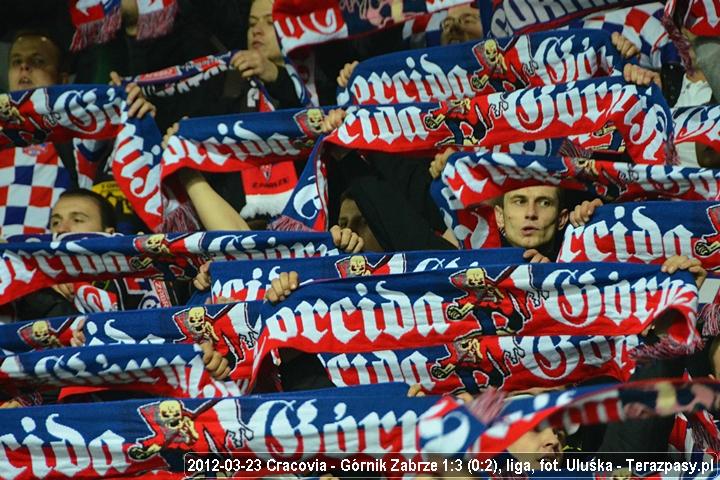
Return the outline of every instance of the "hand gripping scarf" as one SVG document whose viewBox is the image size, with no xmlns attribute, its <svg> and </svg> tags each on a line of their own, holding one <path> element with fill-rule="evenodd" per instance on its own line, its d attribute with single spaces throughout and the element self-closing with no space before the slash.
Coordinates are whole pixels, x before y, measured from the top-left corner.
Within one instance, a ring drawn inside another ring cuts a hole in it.
<svg viewBox="0 0 720 480">
<path fill-rule="evenodd" d="M 160 190 L 160 173 L 161 135 L 152 117 L 147 114 L 141 119 L 127 117 L 127 107 L 124 88 L 99 85 L 62 85 L 0 95 L 0 149 L 11 147 L 25 147 L 29 145 L 47 142 L 66 142 L 72 139 L 97 140 L 115 139 L 114 149 L 111 155 L 113 176 L 139 216 L 152 230 L 158 229 L 163 222 L 163 196 Z"/>
<path fill-rule="evenodd" d="M 383 0 L 377 4 L 367 2 L 331 0 L 319 3 L 315 2 L 306 3 L 289 0 L 279 0 L 273 4 L 273 20 L 282 50 L 287 55 L 297 49 L 331 41 L 352 38 L 362 34 L 380 30 L 445 9 L 470 3 L 468 0 L 449 0 L 441 2 L 421 1 L 408 4 Z"/>
<path fill-rule="evenodd" d="M 187 452 L 209 452 L 227 456 L 232 453 L 242 460 L 255 460 L 242 471 L 241 477 L 259 478 L 276 473 L 300 473 L 307 475 L 339 468 L 341 459 L 383 459 L 389 464 L 392 458 L 417 462 L 438 450 L 447 455 L 463 455 L 484 430 L 484 425 L 469 410 L 454 399 L 426 397 L 406 398 L 406 385 L 377 386 L 219 399 L 150 399 L 96 404 L 92 421 L 88 418 L 86 405 L 61 405 L 21 409 L 8 409 L 0 414 L 7 438 L 0 451 L 5 460 L 0 465 L 0 476 L 13 479 L 98 478 L 127 478 L 155 470 L 185 472 L 183 458 Z M 24 433 L 23 426 L 28 427 L 33 434 Z"/>
<path fill-rule="evenodd" d="M 622 71 L 624 62 L 605 32 L 588 30 L 573 30 L 564 32 L 548 32 L 424 49 L 418 49 L 374 57 L 358 64 L 348 82 L 348 86 L 338 93 L 338 104 L 380 104 L 436 101 L 454 99 L 496 92 L 507 92 L 529 87 L 555 84 L 617 74 Z"/>
<path fill-rule="evenodd" d="M 566 189 L 584 190 L 606 201 L 625 201 L 646 198 L 671 198 L 687 200 L 720 200 L 720 172 L 710 169 L 663 166 L 647 166 L 565 157 L 542 157 L 526 155 L 478 152 L 452 154 L 441 176 L 431 187 L 431 194 L 443 214 L 446 223 L 463 245 L 474 248 L 499 246 L 499 238 L 492 227 L 494 220 L 491 207 L 484 203 L 510 191 L 529 186 L 550 185 Z M 469 208 L 480 206 L 475 212 Z"/>
<path fill-rule="evenodd" d="M 478 266 L 480 261 L 486 264 L 523 263 L 523 249 L 503 248 L 461 252 L 437 251 L 423 251 L 379 254 L 371 253 L 348 254 L 324 258 L 313 258 L 298 260 L 277 260 L 244 262 L 213 262 L 210 266 L 213 301 L 219 298 L 243 301 L 262 300 L 269 285 L 282 272 L 296 271 L 302 283 L 331 279 L 377 275 L 399 274 L 440 269 L 452 267 L 471 267 Z"/>
<path fill-rule="evenodd" d="M 258 334 L 256 324 L 259 318 L 261 302 L 247 302 L 227 305 L 212 305 L 96 313 L 71 317 L 60 317 L 13 324 L 0 325 L 0 351 L 7 356 L 33 351 L 60 349 L 69 346 L 73 331 L 82 331 L 85 336 L 85 346 L 152 345 L 210 342 L 215 350 L 227 358 L 231 367 L 230 378 L 236 380 L 250 377 L 253 353 Z M 49 352 L 50 356 L 58 352 Z"/>
<path fill-rule="evenodd" d="M 567 429 L 579 425 L 594 425 L 652 417 L 659 417 L 705 410 L 717 410 L 720 397 L 720 384 L 707 380 L 690 382 L 682 379 L 655 379 L 611 385 L 589 386 L 560 392 L 542 393 L 533 397 L 522 396 L 508 399 L 499 414 L 484 432 L 473 451 L 488 452 L 498 452 L 515 442 L 520 436 L 534 428 L 554 427 Z M 576 459 L 568 455 L 560 464 L 560 468 L 574 466 L 575 471 L 538 473 L 531 476 L 520 474 L 518 478 L 546 478 L 550 477 L 600 479 L 610 478 L 624 470 L 624 479 L 631 472 L 632 478 L 654 478 L 658 479 L 681 478 L 714 478 L 718 472 L 717 463 L 700 459 L 682 464 L 674 462 L 660 461 L 644 464 L 632 460 L 633 453 L 628 451 L 626 462 L 610 462 L 597 458 L 587 467 L 579 469 Z"/>
<path fill-rule="evenodd" d="M 246 200 L 246 204 L 241 213 L 246 218 L 264 214 L 275 216 L 280 213 L 297 182 L 297 177 L 292 162 L 288 160 L 279 164 L 244 169 L 241 177 Z M 230 61 L 237 50 L 218 55 L 210 55 L 191 60 L 183 64 L 170 67 L 161 70 L 123 79 L 123 84 L 134 83 L 141 87 L 146 96 L 169 96 L 186 92 L 212 77 L 231 68 Z M 261 112 L 274 111 L 274 107 L 265 88 L 260 80 L 254 77 L 249 82 L 256 94 L 254 99 Z M 307 91 L 294 68 L 290 64 L 283 66 L 292 79 L 296 94 L 301 104 L 309 104 Z"/>
<path fill-rule="evenodd" d="M 526 139 L 527 148 L 555 152 L 558 146 L 545 146 L 547 137 L 565 138 L 568 133 L 582 134 L 600 130 L 611 120 L 632 146 L 629 151 L 638 162 L 662 162 L 666 160 L 667 137 L 672 131 L 670 116 L 656 88 L 641 89 L 613 79 L 601 79 L 521 90 L 507 94 L 493 94 L 433 104 L 350 107 L 345 122 L 326 139 L 330 142 L 347 148 L 359 150 L 428 153 L 448 145 L 492 146 L 516 143 L 518 138 Z M 326 228 L 326 180 L 324 163 L 317 147 L 324 112 L 320 109 L 303 109 L 186 120 L 180 121 L 180 130 L 171 138 L 163 155 L 162 179 L 182 168 L 192 168 L 204 171 L 236 171 L 271 162 L 310 156 L 308 163 L 280 220 L 274 224 L 277 229 L 322 230 Z M 621 116 L 621 108 L 629 109 Z"/>
<path fill-rule="evenodd" d="M 0 244 L 0 305 L 39 289 L 60 283 L 115 278 L 119 276 L 141 277 L 148 276 L 159 276 L 169 280 L 178 278 L 191 279 L 197 274 L 197 268 L 208 259 L 260 259 L 337 254 L 336 249 L 329 234 L 311 233 L 260 232 L 247 233 L 226 232 L 200 232 L 189 234 L 158 234 L 139 236 L 116 236 L 54 242 L 39 242 Z"/>
<path fill-rule="evenodd" d="M 211 377 L 204 364 L 202 351 L 198 345 L 154 345 L 150 344 L 138 345 L 119 344 L 110 346 L 88 346 L 36 351 L 6 356 L 0 359 L 0 386 L 6 394 L 17 395 L 27 391 L 41 391 L 70 386 L 91 387 L 124 391 L 140 391 L 154 395 L 196 398 L 235 396 L 244 393 L 243 382 L 237 383 L 233 380 L 219 381 Z"/>
<path fill-rule="evenodd" d="M 262 361 L 269 351 L 279 348 L 289 348 L 314 353 L 368 352 L 454 344 L 458 356 L 448 361 L 454 364 L 472 358 L 484 364 L 493 362 L 481 352 L 481 339 L 500 335 L 511 341 L 521 336 L 568 335 L 594 335 L 621 336 L 639 334 L 665 310 L 675 310 L 677 321 L 663 341 L 636 349 L 633 356 L 639 358 L 692 352 L 700 341 L 696 328 L 697 290 L 691 275 L 685 271 L 671 277 L 660 272 L 657 266 L 588 263 L 563 266 L 551 264 L 498 265 L 375 277 L 359 277 L 317 282 L 299 289 L 277 306 L 265 304 L 253 370 L 258 373 Z M 495 347 L 501 362 L 506 356 L 502 348 Z"/>
<path fill-rule="evenodd" d="M 578 227 L 568 225 L 558 258 L 558 262 L 573 262 L 578 261 L 646 263 L 662 264 L 668 257 L 682 255 L 699 259 L 705 269 L 712 271 L 720 269 L 720 202 L 656 201 L 606 205 L 596 209 L 589 223 Z"/>
<path fill-rule="evenodd" d="M 557 262 L 602 261 L 661 264 L 668 258 L 675 255 L 682 255 L 700 260 L 704 268 L 710 272 L 717 272 L 720 268 L 720 204 L 713 202 L 658 201 L 609 205 L 596 209 L 590 222 L 580 227 L 568 226 L 558 257 Z M 720 330 L 720 304 L 717 298 L 701 309 L 700 318 L 703 322 L 703 335 L 716 335 Z"/>
<path fill-rule="evenodd" d="M 658 1 L 641 5 L 597 12 L 580 19 L 574 20 L 563 28 L 579 28 L 603 30 L 608 33 L 617 32 L 627 38 L 640 49 L 638 63 L 646 67 L 659 69 L 668 62 L 676 62 L 680 59 L 677 49 L 669 37 L 662 20 L 664 13 L 664 5 Z"/>
<path fill-rule="evenodd" d="M 255 166 L 280 161 L 307 157 L 320 133 L 320 129 L 324 115 L 323 110 L 316 108 L 309 109 L 281 110 L 271 112 L 253 113 L 181 120 L 179 131 L 170 138 L 162 157 L 162 178 L 164 179 L 181 168 L 192 168 L 203 171 L 218 172 L 239 171 Z"/>
<path fill-rule="evenodd" d="M 184 64 L 169 67 L 153 72 L 123 78 L 123 84 L 135 83 L 141 88 L 146 96 L 155 96 L 162 97 L 185 93 L 198 86 L 203 82 L 231 68 L 230 61 L 238 49 L 215 55 L 209 55 L 190 60 Z M 296 70 L 287 63 L 284 67 L 293 81 L 295 92 L 301 104 L 309 106 L 308 94 Z M 250 80 L 258 86 L 259 96 L 258 103 L 266 106 L 269 102 L 267 93 L 257 78 Z"/>
<path fill-rule="evenodd" d="M 636 163 L 670 163 L 675 156 L 669 139 L 673 137 L 673 127 L 670 111 L 657 86 L 641 87 L 626 84 L 622 78 L 609 77 L 518 90 L 508 93 L 494 93 L 433 104 L 426 103 L 379 106 L 350 107 L 343 124 L 326 138 L 329 142 L 346 148 L 392 152 L 428 152 L 449 145 L 487 147 L 517 143 L 518 138 L 526 141 L 559 138 L 599 131 L 611 121 L 626 141 L 628 153 Z"/>
<path fill-rule="evenodd" d="M 73 85 L 61 85 L 51 87 L 13 92 L 9 94 L 0 94 L 0 148 L 23 147 L 33 144 L 48 142 L 66 142 L 73 138 L 104 139 L 114 137 L 122 124 L 120 116 L 124 99 L 123 90 L 113 87 L 98 85 L 77 86 Z"/>
<path fill-rule="evenodd" d="M 71 18 L 76 30 L 72 40 L 71 49 L 75 51 L 83 49 L 91 45 L 106 43 L 114 38 L 122 23 L 121 6 L 121 0 L 70 0 L 69 5 Z M 137 32 L 136 39 L 141 40 L 159 37 L 168 34 L 173 26 L 174 20 L 178 7 L 176 0 L 136 0 L 138 9 Z"/>
<path fill-rule="evenodd" d="M 466 406 L 449 397 L 406 397 L 407 386 L 398 384 L 218 399 L 150 399 L 96 404 L 94 418 L 90 420 L 85 406 L 72 404 L 0 410 L 0 420 L 6 431 L 0 454 L 6 460 L 0 463 L 0 476 L 13 479 L 124 478 L 141 475 L 145 478 L 179 478 L 187 472 L 183 456 L 188 452 L 212 452 L 219 456 L 198 458 L 240 459 L 256 468 L 242 470 L 242 476 L 259 478 L 272 472 L 307 476 L 345 468 L 342 459 L 361 461 L 375 459 L 376 471 L 391 476 L 421 470 L 421 461 L 436 461 L 435 470 L 448 470 L 442 458 L 466 459 L 459 463 L 485 476 L 484 460 L 491 459 L 533 428 L 581 423 L 586 425 L 631 420 L 643 414 L 664 416 L 678 412 L 716 408 L 718 384 L 659 379 L 651 381 L 586 387 L 528 398 L 513 398 L 504 403 L 484 395 Z M 698 469 L 707 475 L 712 467 L 699 463 Z M 403 463 L 405 470 L 392 468 L 393 459 Z M 604 478 L 595 473 L 581 478 Z"/>
</svg>

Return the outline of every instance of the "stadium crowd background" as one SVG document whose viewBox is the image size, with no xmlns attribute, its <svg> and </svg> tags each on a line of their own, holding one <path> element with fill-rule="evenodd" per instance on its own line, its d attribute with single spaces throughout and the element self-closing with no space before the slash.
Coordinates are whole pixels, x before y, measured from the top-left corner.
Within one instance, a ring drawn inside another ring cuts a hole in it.
<svg viewBox="0 0 720 480">
<path fill-rule="evenodd" d="M 135 1 L 121 1 L 122 24 L 117 35 L 108 42 L 69 52 L 74 30 L 66 2 L 46 1 L 5 2 L 0 8 L 1 29 L 8 61 L 0 67 L 0 85 L 9 92 L 45 87 L 69 82 L 126 85 L 129 117 L 153 116 L 166 141 L 178 132 L 180 119 L 260 111 L 266 98 L 279 110 L 304 107 L 295 87 L 298 76 L 287 67 L 274 29 L 271 0 L 177 0 L 178 13 L 165 36 L 142 41 L 136 40 L 138 15 Z M 456 127 L 448 142 L 427 158 L 409 158 L 385 152 L 362 152 L 337 146 L 329 146 L 329 228 L 334 245 L 343 253 L 456 250 L 461 246 L 430 196 L 430 184 L 440 177 L 452 152 L 472 149 L 492 127 L 480 120 L 471 129 Z M 202 231 L 264 230 L 282 212 L 305 166 L 306 158 L 240 173 L 204 173 L 184 168 L 176 176 L 193 206 Z M 491 203 L 502 246 L 520 248 L 527 263 L 552 263 L 557 258 L 566 225 L 583 226 L 604 202 L 594 196 L 544 185 L 511 190 Z M 51 205 L 34 215 L 47 219 L 47 230 L 55 235 L 92 232 L 139 234 L 150 231 L 132 209 L 108 168 L 95 178 L 94 193 L 78 186 L 78 171 L 66 146 L 55 145 L 55 161 L 69 172 L 66 186 L 53 191 Z M 660 87 L 671 106 L 715 105 L 720 91 L 720 44 L 716 38 L 693 35 L 685 23 L 688 2 L 678 1 L 672 19 L 685 42 L 677 51 L 689 48 L 694 70 L 683 67 L 681 54 L 666 64 L 626 63 L 620 76 L 629 84 Z M 550 427 L 532 430 L 507 449 L 512 452 L 533 452 L 531 464 L 579 452 L 644 451 L 664 459 L 675 420 L 674 416 L 594 427 L 572 432 Z M 372 31 L 369 35 L 315 46 L 314 84 L 321 107 L 337 105 L 336 90 L 346 86 L 359 62 L 411 48 L 401 25 Z M 53 336 L 39 319 L 88 313 L 77 307 L 78 284 L 67 283 L 36 291 L 3 307 L 6 323 L 36 320 L 31 335 L 46 342 L 37 348 L 81 346 L 86 342 L 82 323 L 64 338 Z M 231 69 L 180 95 L 155 98 L 123 79 L 183 64 L 195 58 L 238 50 L 230 59 Z M 449 306 L 448 319 L 460 321 L 482 304 L 500 313 L 507 323 L 492 326 L 495 335 L 512 335 L 523 329 L 524 307 L 499 301 L 506 297 L 481 268 L 467 271 L 463 281 L 471 301 Z M 422 40 L 422 30 L 412 37 L 413 47 L 474 42 L 484 39 L 482 13 L 474 3 L 443 9 L 426 28 L 437 27 Z M 716 341 L 708 336 L 702 349 L 681 359 L 659 360 L 635 369 L 631 380 L 717 375 L 720 362 Z M 282 351 L 278 358 L 281 389 L 286 392 L 334 387 L 316 354 Z M 19 408 L 41 403 L 94 402 L 146 398 L 145 392 L 66 387 L 41 394 L 4 395 L 2 408 Z M 152 287 L 167 292 L 170 306 L 202 305 L 212 284 L 208 261 L 191 281 L 167 281 Z M 509 91 L 528 86 L 507 74 L 512 62 L 487 43 L 482 47 L 492 73 L 472 79 L 479 90 L 496 81 Z M 681 166 L 720 168 L 720 153 L 703 144 L 677 145 Z M 227 379 L 234 364 L 204 336 L 199 342 L 207 371 L 217 380 Z M 268 287 L 266 301 L 276 305 L 286 301 L 304 280 L 296 271 L 285 270 Z M 692 256 L 674 255 L 662 263 L 662 272 L 690 271 L 699 289 L 706 280 L 708 266 Z M 634 39 L 613 30 L 610 41 L 625 60 L 641 59 L 642 28 Z M 346 108 L 333 108 L 317 119 L 308 114 L 308 122 L 318 133 L 331 134 L 346 119 Z M 120 297 L 119 309 L 140 309 L 146 297 L 135 298 L 107 279 L 93 284 Z M 395 2 L 354 2 L 368 23 L 376 6 L 378 15 L 388 15 Z M 462 338 L 459 345 L 470 358 L 484 358 L 477 339 Z M 487 374 L 487 386 L 502 388 L 506 366 L 497 366 Z M 9 221 L 2 235 L 42 234 L 45 227 L 20 228 Z M 372 274 L 358 255 L 349 261 L 350 276 Z M 665 336 L 669 323 L 657 320 L 642 336 Z M 436 116 L 438 122 L 449 122 L 463 106 L 458 102 Z M 465 358 L 436 370 L 437 379 L 449 376 Z M 529 385 L 511 395 L 533 395 L 550 390 Z M 0 176 L 0 186 L 11 189 L 15 181 L 5 168 Z M 11 166 L 15 159 L 6 148 L 1 153 L 0 166 Z M 477 392 L 457 390 L 451 393 L 469 403 Z M 648 2 L 644 5 L 661 18 L 664 4 Z M 247 190 L 254 182 L 264 183 L 259 195 Z M 611 152 L 611 159 L 633 161 L 622 152 Z M 410 385 L 409 395 L 424 395 L 419 385 Z M 667 32 L 656 42 L 674 46 Z M 595 152 L 593 158 L 607 159 L 607 152 Z"/>
</svg>

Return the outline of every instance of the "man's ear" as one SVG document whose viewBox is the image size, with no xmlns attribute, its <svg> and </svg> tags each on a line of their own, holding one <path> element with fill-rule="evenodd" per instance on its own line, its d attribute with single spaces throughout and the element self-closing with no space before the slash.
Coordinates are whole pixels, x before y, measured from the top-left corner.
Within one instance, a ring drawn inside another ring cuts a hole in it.
<svg viewBox="0 0 720 480">
<path fill-rule="evenodd" d="M 558 219 L 558 230 L 560 230 L 564 229 L 569 219 L 569 210 L 567 209 L 563 209 L 560 213 Z"/>
<path fill-rule="evenodd" d="M 495 217 L 498 228 L 501 230 L 504 228 L 504 219 L 503 210 L 501 206 L 495 205 L 494 208 Z"/>
</svg>

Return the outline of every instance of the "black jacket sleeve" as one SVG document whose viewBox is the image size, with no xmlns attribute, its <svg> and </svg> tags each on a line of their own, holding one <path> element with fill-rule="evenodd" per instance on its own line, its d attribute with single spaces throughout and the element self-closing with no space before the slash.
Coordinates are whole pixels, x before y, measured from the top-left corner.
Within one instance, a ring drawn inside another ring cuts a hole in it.
<svg viewBox="0 0 720 480">
<path fill-rule="evenodd" d="M 623 463 L 627 457 L 642 461 L 655 461 L 664 460 L 667 453 L 668 440 L 674 424 L 675 416 L 670 416 L 608 424 L 604 437 L 597 456 L 602 459 Z M 638 366 L 630 381 L 658 378 L 666 378 L 681 377 L 686 363 L 682 361 L 672 360 L 662 360 Z"/>
<path fill-rule="evenodd" d="M 302 106 L 296 92 L 295 86 L 286 68 L 280 67 L 278 70 L 278 78 L 273 82 L 264 83 L 264 85 L 268 93 L 276 103 L 277 109 L 298 108 Z"/>
<path fill-rule="evenodd" d="M 61 316 L 75 315 L 79 313 L 72 303 L 51 288 L 47 288 L 29 294 L 17 300 L 15 303 L 16 310 L 19 320 L 31 320 Z"/>
</svg>

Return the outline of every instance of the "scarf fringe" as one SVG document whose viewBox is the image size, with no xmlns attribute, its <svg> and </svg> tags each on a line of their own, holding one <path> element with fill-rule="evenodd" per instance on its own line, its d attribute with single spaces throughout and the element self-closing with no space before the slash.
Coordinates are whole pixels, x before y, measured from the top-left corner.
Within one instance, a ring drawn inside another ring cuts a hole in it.
<svg viewBox="0 0 720 480">
<path fill-rule="evenodd" d="M 688 415 L 688 425 L 691 430 L 694 443 L 698 447 L 703 450 L 709 449 L 715 452 L 720 452 L 720 438 L 711 434 L 702 422 L 699 417 L 702 413 L 695 412 Z"/>
<path fill-rule="evenodd" d="M 276 219 L 271 222 L 268 226 L 268 230 L 281 231 L 290 231 L 313 232 L 317 232 L 298 220 L 287 215 L 281 215 Z"/>
<path fill-rule="evenodd" d="M 666 144 L 666 165 L 676 166 L 680 166 L 680 160 L 674 141 L 668 141 Z"/>
<path fill-rule="evenodd" d="M 81 24 L 76 26 L 76 30 L 73 36 L 70 49 L 73 51 L 79 51 L 91 45 L 106 43 L 112 39 L 120 28 L 122 23 L 122 17 L 120 8 L 118 7 L 105 17 L 101 19 Z"/>
<path fill-rule="evenodd" d="M 169 212 L 166 210 L 163 223 L 158 231 L 163 233 L 182 232 L 192 232 L 201 230 L 201 226 L 192 207 L 184 203 L 180 203 L 176 208 Z"/>
<path fill-rule="evenodd" d="M 137 39 L 142 40 L 161 37 L 166 35 L 171 32 L 178 9 L 177 1 L 172 1 L 169 5 L 158 10 L 147 13 L 140 13 L 137 26 Z"/>
<path fill-rule="evenodd" d="M 702 323 L 703 321 L 702 334 L 704 336 L 715 336 L 720 335 L 720 303 L 711 303 L 705 305 L 699 313 L 699 318 Z"/>
<path fill-rule="evenodd" d="M 689 344 L 681 343 L 671 337 L 667 336 L 653 344 L 644 344 L 639 346 L 630 352 L 630 358 L 639 363 L 645 363 L 653 360 L 662 359 L 670 359 L 688 355 L 694 353 L 702 343 L 701 339 L 696 339 Z"/>
<path fill-rule="evenodd" d="M 504 406 L 505 402 L 505 392 L 492 388 L 486 390 L 474 398 L 468 405 L 468 410 L 481 422 L 486 425 L 488 425 L 498 417 Z"/>
<path fill-rule="evenodd" d="M 676 47 L 680 57 L 688 75 L 694 74 L 694 70 L 690 54 L 691 45 L 688 39 L 683 36 L 679 28 L 678 28 L 670 17 L 664 15 L 662 18 L 662 23 L 668 33 L 669 37 Z"/>
<path fill-rule="evenodd" d="M 280 215 L 287 204 L 294 190 L 291 189 L 284 192 L 273 194 L 246 194 L 246 203 L 241 210 L 240 214 L 243 218 L 248 219 L 262 215 L 266 215 L 273 217 Z"/>
</svg>

